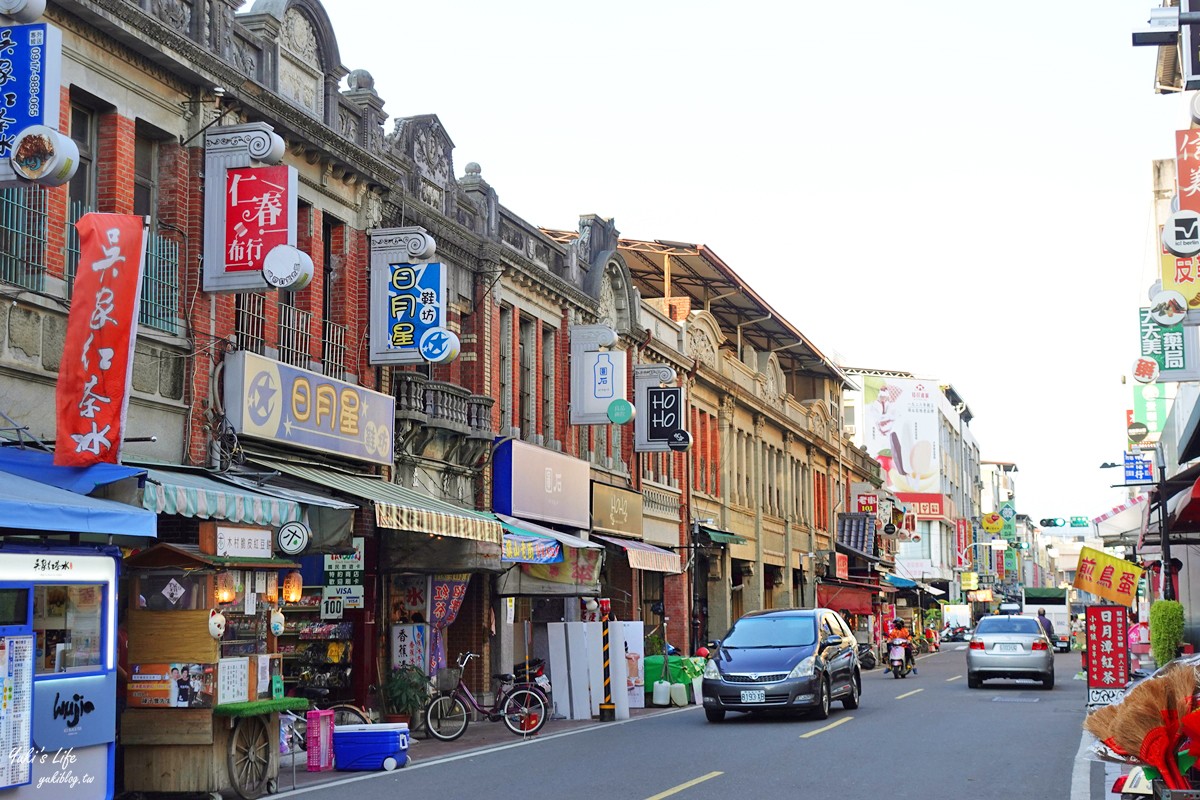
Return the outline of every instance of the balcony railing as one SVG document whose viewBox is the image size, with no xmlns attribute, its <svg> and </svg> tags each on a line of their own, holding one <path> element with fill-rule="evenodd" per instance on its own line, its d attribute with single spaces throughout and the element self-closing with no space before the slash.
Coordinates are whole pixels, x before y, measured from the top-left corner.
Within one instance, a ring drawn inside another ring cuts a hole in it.
<svg viewBox="0 0 1200 800">
<path fill-rule="evenodd" d="M 265 335 L 266 322 L 265 313 L 265 293 L 240 293 L 235 296 L 235 319 L 237 338 L 237 347 L 261 355 L 265 355 L 266 342 Z"/>
<path fill-rule="evenodd" d="M 325 374 L 340 379 L 347 369 L 345 363 L 346 349 L 347 327 L 329 320 L 324 320 L 323 352 Z"/>
<path fill-rule="evenodd" d="M 495 430 L 492 420 L 492 410 L 496 400 L 490 396 L 478 395 L 471 395 L 468 399 L 467 407 L 468 411 L 468 423 L 470 430 L 470 434 L 474 437 L 489 439 L 495 438 Z"/>
<path fill-rule="evenodd" d="M 280 305 L 279 310 L 278 336 L 279 348 L 279 361 L 297 367 L 307 369 L 311 358 L 311 336 L 310 331 L 312 316 L 310 312 L 286 305 Z"/>
<path fill-rule="evenodd" d="M 35 291 L 44 291 L 46 272 L 45 255 L 47 235 L 46 191 L 40 187 L 14 187 L 0 190 L 0 280 Z"/>
<path fill-rule="evenodd" d="M 438 381 L 428 381 L 425 387 L 425 407 L 428 418 L 428 424 L 442 426 L 464 433 L 468 433 L 468 400 L 470 393 L 467 389 L 454 384 Z"/>
</svg>

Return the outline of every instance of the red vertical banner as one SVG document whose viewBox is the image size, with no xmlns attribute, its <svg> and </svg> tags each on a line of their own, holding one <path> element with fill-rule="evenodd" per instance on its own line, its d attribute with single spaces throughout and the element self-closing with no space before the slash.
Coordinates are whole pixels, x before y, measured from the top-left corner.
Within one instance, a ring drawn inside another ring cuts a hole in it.
<svg viewBox="0 0 1200 800">
<path fill-rule="evenodd" d="M 1005 575 L 1005 559 L 1004 557 L 1005 551 L 997 550 L 994 553 L 995 570 L 998 582 L 1003 582 Z"/>
<path fill-rule="evenodd" d="M 965 567 L 971 564 L 969 521 L 965 519 L 956 519 L 956 564 L 960 567 Z"/>
<path fill-rule="evenodd" d="M 1125 684 L 1129 681 L 1128 621 L 1127 611 L 1124 607 L 1112 605 L 1093 605 L 1086 608 L 1086 638 L 1088 697 L 1088 704 L 1105 704 L 1113 702 L 1122 696 Z"/>
<path fill-rule="evenodd" d="M 145 219 L 137 215 L 87 213 L 76 224 L 79 233 L 80 255 L 73 288 L 65 344 L 56 389 L 56 443 L 54 463 L 61 466 L 88 466 L 99 462 L 119 463 L 126 416 L 145 254 Z"/>
<path fill-rule="evenodd" d="M 1179 209 L 1200 212 L 1200 130 L 1181 130 L 1176 132 L 1176 166 Z"/>
</svg>

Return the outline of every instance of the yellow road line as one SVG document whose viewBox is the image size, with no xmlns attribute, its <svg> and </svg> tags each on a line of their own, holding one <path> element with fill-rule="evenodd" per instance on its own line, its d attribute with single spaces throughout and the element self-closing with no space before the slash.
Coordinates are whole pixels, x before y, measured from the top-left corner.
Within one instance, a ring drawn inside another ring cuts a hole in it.
<svg viewBox="0 0 1200 800">
<path fill-rule="evenodd" d="M 918 689 L 905 693 L 896 697 L 897 700 L 906 698 L 914 695 L 923 691 L 923 689 Z"/>
<path fill-rule="evenodd" d="M 723 774 L 723 772 L 718 771 L 714 771 L 650 797 L 646 800 L 659 800 L 676 794 L 686 789 Z"/>
<path fill-rule="evenodd" d="M 947 679 L 946 678 L 946 682 L 950 682 L 961 679 L 963 677 L 960 675 L 956 675 L 952 677 Z"/>
<path fill-rule="evenodd" d="M 832 729 L 852 720 L 854 717 L 843 717 L 828 725 L 801 735 L 800 738 L 805 739 L 809 738 L 821 733 Z"/>
</svg>

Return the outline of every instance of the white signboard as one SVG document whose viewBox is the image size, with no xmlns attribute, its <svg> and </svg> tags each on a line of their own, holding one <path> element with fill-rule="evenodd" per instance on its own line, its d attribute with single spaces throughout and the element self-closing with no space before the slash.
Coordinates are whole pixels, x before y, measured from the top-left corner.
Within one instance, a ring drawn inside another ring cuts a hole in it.
<svg viewBox="0 0 1200 800">
<path fill-rule="evenodd" d="M 364 607 L 364 588 L 363 584 L 344 586 L 324 586 L 322 594 L 324 600 L 337 597 L 342 603 L 344 608 L 357 609 Z"/>
<path fill-rule="evenodd" d="M 362 585 L 365 566 L 365 537 L 352 537 L 353 553 L 342 555 L 324 555 L 325 586 Z"/>
<path fill-rule="evenodd" d="M 320 618 L 323 620 L 338 620 L 342 619 L 344 610 L 344 602 L 340 597 L 323 595 L 320 610 Z"/>
<path fill-rule="evenodd" d="M 216 556 L 237 557 L 272 558 L 272 529 L 263 529 L 217 526 L 216 535 Z"/>
<path fill-rule="evenodd" d="M 604 325 L 574 326 L 570 327 L 571 365 L 571 386 L 570 425 L 609 425 L 608 409 L 614 400 L 626 400 L 626 352 L 611 348 L 619 342 L 616 331 Z"/>
<path fill-rule="evenodd" d="M 416 624 L 398 624 L 392 625 L 392 635 L 391 664 L 393 668 L 403 665 L 414 665 L 426 669 L 427 659 L 428 625 L 421 623 Z"/>
<path fill-rule="evenodd" d="M 0 638 L 0 752 L 9 756 L 6 761 L 0 761 L 0 789 L 28 783 L 30 779 L 30 759 L 22 757 L 12 757 L 12 754 L 25 754 L 30 752 L 32 727 L 33 665 L 33 636 Z"/>
<path fill-rule="evenodd" d="M 249 698 L 249 683 L 250 665 L 248 656 L 237 658 L 224 658 L 219 660 L 217 676 L 218 680 L 217 705 L 241 702 L 247 702 Z"/>
<path fill-rule="evenodd" d="M 1120 701 L 1124 696 L 1124 688 L 1089 688 L 1088 693 L 1088 706 L 1097 706 L 1110 705 Z"/>
</svg>

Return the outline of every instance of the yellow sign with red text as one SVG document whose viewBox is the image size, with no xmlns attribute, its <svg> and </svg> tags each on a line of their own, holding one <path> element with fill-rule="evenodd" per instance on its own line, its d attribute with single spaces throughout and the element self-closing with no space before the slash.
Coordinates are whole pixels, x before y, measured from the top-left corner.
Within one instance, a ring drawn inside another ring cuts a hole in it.
<svg viewBox="0 0 1200 800">
<path fill-rule="evenodd" d="M 1142 568 L 1126 560 L 1089 547 L 1082 547 L 1077 566 L 1074 587 L 1127 607 L 1132 606 L 1136 601 L 1137 586 L 1143 572 Z"/>
</svg>

